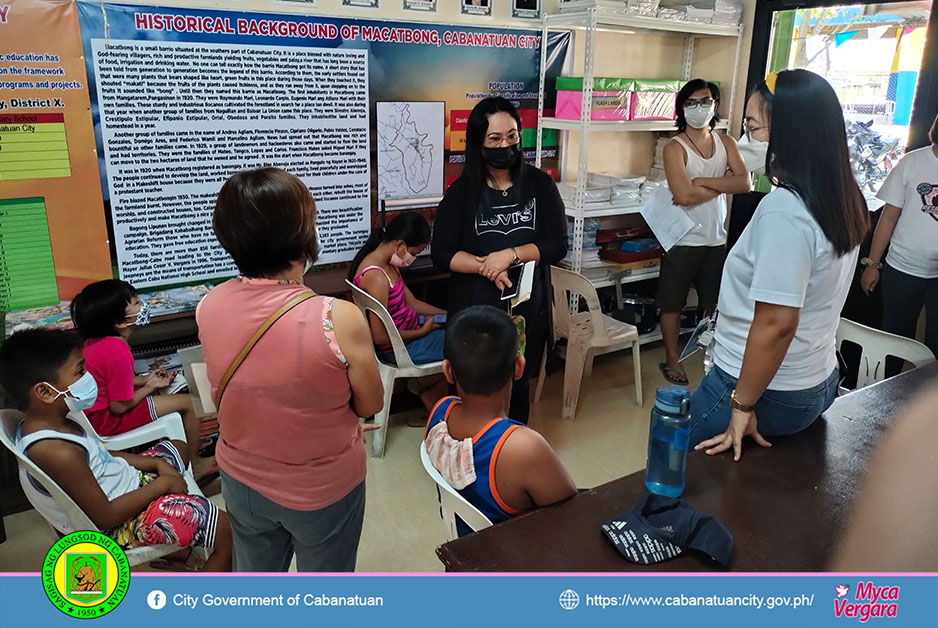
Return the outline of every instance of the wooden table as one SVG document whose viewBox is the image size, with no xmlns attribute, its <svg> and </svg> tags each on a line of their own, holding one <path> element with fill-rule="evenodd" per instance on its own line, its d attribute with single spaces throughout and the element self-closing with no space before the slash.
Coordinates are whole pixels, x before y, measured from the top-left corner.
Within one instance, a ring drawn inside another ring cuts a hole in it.
<svg viewBox="0 0 938 628">
<path fill-rule="evenodd" d="M 774 447 L 765 450 L 746 440 L 741 461 L 734 464 L 730 452 L 712 458 L 698 451 L 688 456 L 686 489 L 682 497 L 700 511 L 716 516 L 734 536 L 734 554 L 729 568 L 736 571 L 823 571 L 831 558 L 874 447 L 903 406 L 938 377 L 938 361 L 839 398 L 824 416 L 801 434 L 770 439 Z M 703 571 L 719 568 L 713 561 L 694 553 L 651 566 L 634 565 L 621 556 L 601 530 L 601 523 L 632 508 L 644 491 L 644 469 L 577 495 L 564 503 L 539 510 L 442 545 L 436 552 L 448 571 L 569 572 L 666 571 Z"/>
</svg>

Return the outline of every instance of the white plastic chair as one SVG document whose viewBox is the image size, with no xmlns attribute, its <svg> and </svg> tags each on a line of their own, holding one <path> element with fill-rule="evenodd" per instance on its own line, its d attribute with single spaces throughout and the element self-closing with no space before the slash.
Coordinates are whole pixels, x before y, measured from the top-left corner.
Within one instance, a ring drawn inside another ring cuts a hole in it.
<svg viewBox="0 0 938 628">
<path fill-rule="evenodd" d="M 935 361 L 935 356 L 929 348 L 923 344 L 911 339 L 868 327 L 841 317 L 836 334 L 836 343 L 838 350 L 842 350 L 842 343 L 846 341 L 861 346 L 861 353 L 856 385 L 857 389 L 885 379 L 885 362 L 887 356 L 893 356 L 912 363 L 916 367 L 925 365 Z"/>
<path fill-rule="evenodd" d="M 122 451 L 148 443 L 164 439 L 187 441 L 181 414 L 176 412 L 159 417 L 155 421 L 133 429 L 127 432 L 110 436 L 100 436 L 82 411 L 73 411 L 69 413 L 69 418 L 77 423 L 88 433 L 103 442 L 108 450 Z"/>
<path fill-rule="evenodd" d="M 555 339 L 567 338 L 566 356 L 564 370 L 562 420 L 574 420 L 583 376 L 590 377 L 594 356 L 632 348 L 633 368 L 636 404 L 640 408 L 643 404 L 640 359 L 639 334 L 635 326 L 619 321 L 602 313 L 596 289 L 588 279 L 580 274 L 553 266 L 550 270 L 553 289 L 553 315 Z M 583 296 L 589 311 L 571 313 L 568 294 Z M 539 402 L 546 373 L 546 356 L 541 365 L 540 375 L 535 393 L 535 403 Z"/>
<path fill-rule="evenodd" d="M 492 522 L 474 506 L 459 494 L 446 480 L 433 465 L 426 450 L 425 444 L 422 440 L 419 446 L 421 460 L 427 473 L 437 484 L 443 522 L 448 541 L 458 538 L 456 515 L 474 531 L 480 530 L 491 526 Z"/>
<path fill-rule="evenodd" d="M 369 311 L 378 316 L 386 331 L 392 347 L 396 365 L 388 364 L 382 361 L 376 350 L 379 371 L 384 390 L 384 403 L 382 409 L 375 417 L 375 423 L 380 427 L 373 431 L 372 453 L 374 457 L 383 457 L 385 448 L 386 433 L 392 395 L 395 381 L 400 378 L 415 378 L 442 373 L 442 361 L 419 365 L 415 365 L 407 351 L 405 344 L 388 311 L 380 302 L 368 293 L 346 280 L 356 304 L 368 318 Z"/>
<path fill-rule="evenodd" d="M 20 452 L 15 442 L 17 427 L 24 418 L 23 414 L 17 410 L 5 409 L 0 411 L 0 440 L 13 454 L 18 461 L 20 483 L 31 504 L 47 521 L 54 530 L 63 535 L 76 531 L 90 530 L 102 532 L 70 496 L 38 466 Z M 171 545 L 159 545 L 126 549 L 125 553 L 131 566 L 148 562 L 180 550 L 181 546 Z M 30 484 L 30 476 L 47 491 L 49 499 L 54 501 L 67 517 L 67 521 L 53 521 L 49 513 L 50 504 L 43 501 L 46 496 L 36 492 Z M 184 475 L 190 494 L 203 495 L 191 474 L 188 470 Z"/>
</svg>

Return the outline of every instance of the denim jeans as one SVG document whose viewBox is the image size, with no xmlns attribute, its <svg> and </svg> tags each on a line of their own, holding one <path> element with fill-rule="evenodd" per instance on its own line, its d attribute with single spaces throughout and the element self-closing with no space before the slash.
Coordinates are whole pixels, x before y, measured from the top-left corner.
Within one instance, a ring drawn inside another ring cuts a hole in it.
<svg viewBox="0 0 938 628">
<path fill-rule="evenodd" d="M 824 382 L 812 388 L 794 391 L 784 391 L 766 390 L 756 404 L 755 410 L 759 432 L 765 437 L 795 434 L 807 428 L 833 403 L 838 391 L 839 371 L 835 368 Z M 691 422 L 690 447 L 726 431 L 731 417 L 730 396 L 738 380 L 714 365 L 691 396 Z"/>
</svg>

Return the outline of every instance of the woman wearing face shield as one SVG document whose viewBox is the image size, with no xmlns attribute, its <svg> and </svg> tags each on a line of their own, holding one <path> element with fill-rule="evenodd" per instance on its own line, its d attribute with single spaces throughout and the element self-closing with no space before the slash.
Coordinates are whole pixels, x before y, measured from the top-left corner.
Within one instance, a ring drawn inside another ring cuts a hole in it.
<svg viewBox="0 0 938 628">
<path fill-rule="evenodd" d="M 509 417 L 527 424 L 529 412 L 529 382 L 531 373 L 538 368 L 549 336 L 551 300 L 549 266 L 561 260 L 567 252 L 567 233 L 563 202 L 552 177 L 524 162 L 520 143 L 521 121 L 516 108 L 504 98 L 491 97 L 478 102 L 468 118 L 466 134 L 466 160 L 462 176 L 450 186 L 439 206 L 431 240 L 431 256 L 438 269 L 451 272 L 448 308 L 450 316 L 470 306 L 488 304 L 504 310 L 508 305 L 500 299 L 501 291 L 510 283 L 506 270 L 513 264 L 531 261 L 536 263 L 531 299 L 513 309 L 512 314 L 523 318 L 526 342 L 524 372 L 513 386 Z"/>
<path fill-rule="evenodd" d="M 726 194 L 749 192 L 749 177 L 734 140 L 727 135 L 713 131 L 718 119 L 716 111 L 720 101 L 719 87 L 700 78 L 688 82 L 677 95 L 677 122 L 679 133 L 664 148 L 664 167 L 674 204 L 683 207 L 694 225 L 662 258 L 657 294 L 661 328 L 667 361 L 658 365 L 664 377 L 674 384 L 687 385 L 688 380 L 679 360 L 680 311 L 685 305 L 691 284 L 696 287 L 700 307 L 709 312 L 716 307 L 725 253 L 726 233 L 725 224 L 727 212 Z"/>
</svg>

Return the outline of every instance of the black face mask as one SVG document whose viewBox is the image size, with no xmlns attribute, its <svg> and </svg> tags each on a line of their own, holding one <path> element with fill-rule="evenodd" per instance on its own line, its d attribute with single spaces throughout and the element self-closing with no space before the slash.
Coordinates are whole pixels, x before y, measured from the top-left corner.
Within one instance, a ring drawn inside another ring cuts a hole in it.
<svg viewBox="0 0 938 628">
<path fill-rule="evenodd" d="M 520 157 L 521 153 L 520 143 L 504 147 L 492 148 L 482 147 L 482 158 L 488 166 L 497 169 L 507 169 L 514 165 Z"/>
</svg>

